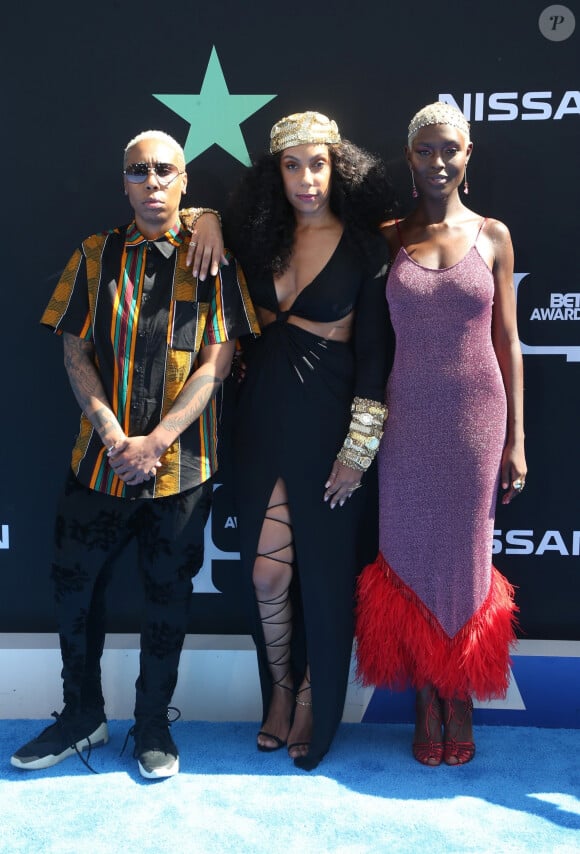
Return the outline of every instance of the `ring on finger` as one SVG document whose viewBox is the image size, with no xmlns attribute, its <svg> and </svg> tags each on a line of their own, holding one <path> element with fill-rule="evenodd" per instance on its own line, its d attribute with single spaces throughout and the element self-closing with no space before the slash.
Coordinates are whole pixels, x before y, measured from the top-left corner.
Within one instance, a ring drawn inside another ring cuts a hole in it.
<svg viewBox="0 0 580 854">
<path fill-rule="evenodd" d="M 523 489 L 525 485 L 525 481 L 521 478 L 519 478 L 513 481 L 513 488 L 518 491 L 524 490 Z"/>
</svg>

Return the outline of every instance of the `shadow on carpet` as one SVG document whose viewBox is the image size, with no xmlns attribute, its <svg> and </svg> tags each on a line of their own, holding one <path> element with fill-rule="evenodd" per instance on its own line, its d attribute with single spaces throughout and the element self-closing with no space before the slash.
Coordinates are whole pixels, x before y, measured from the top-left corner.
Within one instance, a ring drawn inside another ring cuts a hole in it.
<svg viewBox="0 0 580 854">
<path fill-rule="evenodd" d="M 140 778 L 130 741 L 123 755 L 119 755 L 131 722 L 109 721 L 110 743 L 92 753 L 90 762 L 97 774 L 91 774 L 75 756 L 46 771 L 20 772 L 9 764 L 10 753 L 41 731 L 44 721 L 0 721 L 0 818 L 0 853 L 5 854 L 78 854 L 85 851 L 94 854 L 226 854 L 274 854 L 293 851 L 302 854 L 415 854 L 419 852 L 485 852 L 551 854 L 576 854 L 580 849 L 580 734 L 579 730 L 484 726 L 476 727 L 477 753 L 473 762 L 461 767 L 425 768 L 413 760 L 410 749 L 413 727 L 407 724 L 342 724 L 330 753 L 313 773 L 296 769 L 284 750 L 267 755 L 255 750 L 255 723 L 176 722 L 171 731 L 180 751 L 181 774 L 168 780 L 151 782 Z"/>
</svg>

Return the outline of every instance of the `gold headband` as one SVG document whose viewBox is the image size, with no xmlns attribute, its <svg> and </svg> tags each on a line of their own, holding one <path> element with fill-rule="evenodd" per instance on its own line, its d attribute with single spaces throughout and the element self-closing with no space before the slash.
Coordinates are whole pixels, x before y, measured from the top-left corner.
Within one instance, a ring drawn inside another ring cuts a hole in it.
<svg viewBox="0 0 580 854">
<path fill-rule="evenodd" d="M 273 127 L 270 134 L 270 153 L 275 154 L 289 147 L 304 144 L 332 144 L 339 143 L 341 139 L 336 122 L 324 115 L 314 111 L 307 111 L 302 113 L 296 113 L 280 119 Z"/>
<path fill-rule="evenodd" d="M 431 125 L 440 124 L 449 125 L 455 127 L 464 133 L 469 142 L 470 136 L 470 127 L 469 123 L 462 112 L 455 107 L 445 102 L 438 101 L 424 107 L 415 114 L 410 123 L 408 129 L 408 144 L 410 145 L 412 140 L 418 131 L 423 127 Z"/>
</svg>

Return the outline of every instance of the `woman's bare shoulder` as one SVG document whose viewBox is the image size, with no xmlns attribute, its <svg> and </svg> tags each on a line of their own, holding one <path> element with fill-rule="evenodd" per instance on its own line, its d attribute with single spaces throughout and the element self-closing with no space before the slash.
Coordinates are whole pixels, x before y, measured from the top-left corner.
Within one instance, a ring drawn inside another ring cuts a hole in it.
<svg viewBox="0 0 580 854">
<path fill-rule="evenodd" d="M 392 258 L 395 255 L 401 245 L 399 228 L 402 220 L 391 219 L 381 224 L 380 229 L 389 246 Z"/>
<path fill-rule="evenodd" d="M 494 242 L 506 242 L 511 240 L 509 228 L 501 221 L 494 218 L 486 218 L 485 221 L 484 233 Z"/>
</svg>

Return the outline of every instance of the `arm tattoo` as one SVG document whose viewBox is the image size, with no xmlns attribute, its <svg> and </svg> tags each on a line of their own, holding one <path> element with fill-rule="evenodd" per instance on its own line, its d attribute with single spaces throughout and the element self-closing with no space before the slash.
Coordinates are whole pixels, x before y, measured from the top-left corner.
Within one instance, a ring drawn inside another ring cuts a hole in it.
<svg viewBox="0 0 580 854">
<path fill-rule="evenodd" d="M 119 428 L 118 422 L 110 408 L 98 370 L 94 362 L 94 347 L 90 342 L 86 342 L 65 332 L 64 337 L 64 363 L 74 395 L 81 409 L 89 419 L 106 445 L 118 434 Z"/>
<path fill-rule="evenodd" d="M 71 335 L 64 334 L 64 363 L 72 389 L 79 404 L 84 411 L 91 397 L 95 394 L 102 393 L 102 384 L 93 361 L 93 346 Z"/>
<path fill-rule="evenodd" d="M 110 428 L 119 426 L 117 420 L 108 408 L 103 406 L 98 409 L 93 410 L 91 417 L 91 421 L 101 436 L 105 435 Z"/>
<path fill-rule="evenodd" d="M 222 385 L 222 381 L 214 376 L 203 375 L 198 377 L 193 377 L 185 386 L 171 409 L 161 421 L 163 427 L 172 432 L 179 434 L 199 418 L 211 399 Z"/>
</svg>

